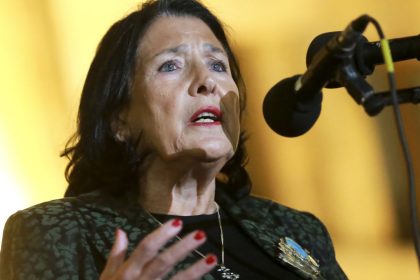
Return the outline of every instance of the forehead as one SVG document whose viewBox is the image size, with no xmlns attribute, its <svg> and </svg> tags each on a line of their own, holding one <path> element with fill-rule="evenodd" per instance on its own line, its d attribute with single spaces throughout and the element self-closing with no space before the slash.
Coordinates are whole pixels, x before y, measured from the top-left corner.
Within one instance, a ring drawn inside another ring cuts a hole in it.
<svg viewBox="0 0 420 280">
<path fill-rule="evenodd" d="M 168 49 L 184 47 L 190 43 L 198 43 L 205 49 L 212 51 L 220 51 L 224 53 L 224 48 L 207 24 L 198 18 L 185 16 L 161 16 L 154 21 L 147 30 L 142 39 L 139 45 L 139 55 L 144 58 L 152 57 Z"/>
</svg>

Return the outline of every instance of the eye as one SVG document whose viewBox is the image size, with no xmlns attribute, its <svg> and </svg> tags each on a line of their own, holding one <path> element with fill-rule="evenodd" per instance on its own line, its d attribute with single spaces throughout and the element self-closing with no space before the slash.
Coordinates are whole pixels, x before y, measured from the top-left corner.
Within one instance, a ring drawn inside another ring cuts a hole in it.
<svg viewBox="0 0 420 280">
<path fill-rule="evenodd" d="M 179 69 L 175 61 L 171 60 L 164 63 L 159 67 L 158 71 L 161 72 L 172 72 L 178 69 Z"/>
<path fill-rule="evenodd" d="M 211 70 L 218 72 L 225 72 L 227 71 L 227 67 L 225 63 L 223 61 L 219 60 L 215 61 L 213 61 L 210 66 Z"/>
</svg>

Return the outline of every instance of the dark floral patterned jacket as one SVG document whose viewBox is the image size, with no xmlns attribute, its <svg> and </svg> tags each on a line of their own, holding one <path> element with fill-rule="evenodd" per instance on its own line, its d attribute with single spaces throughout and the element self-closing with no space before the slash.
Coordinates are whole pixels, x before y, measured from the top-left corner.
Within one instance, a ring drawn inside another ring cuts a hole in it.
<svg viewBox="0 0 420 280">
<path fill-rule="evenodd" d="M 137 196 L 129 193 L 125 196 L 115 197 L 98 192 L 94 192 L 77 197 L 60 199 L 40 204 L 19 212 L 11 216 L 5 225 L 0 258 L 0 280 L 17 279 L 52 279 L 56 280 L 79 279 L 98 279 L 113 243 L 116 227 L 125 230 L 130 241 L 128 252 L 132 251 L 143 237 L 159 226 L 136 202 Z M 320 274 L 318 279 L 347 279 L 336 261 L 333 246 L 327 230 L 320 221 L 311 214 L 297 211 L 267 200 L 250 196 L 235 201 L 218 189 L 216 199 L 221 206 L 260 247 L 273 258 L 277 260 L 278 250 L 277 245 L 280 237 L 290 237 L 310 252 L 311 256 L 319 262 Z M 192 254 L 174 268 L 173 273 L 188 266 L 198 258 Z M 278 264 L 288 266 L 305 280 L 307 278 L 302 271 L 280 260 Z M 204 279 L 214 279 L 209 274 Z"/>
</svg>

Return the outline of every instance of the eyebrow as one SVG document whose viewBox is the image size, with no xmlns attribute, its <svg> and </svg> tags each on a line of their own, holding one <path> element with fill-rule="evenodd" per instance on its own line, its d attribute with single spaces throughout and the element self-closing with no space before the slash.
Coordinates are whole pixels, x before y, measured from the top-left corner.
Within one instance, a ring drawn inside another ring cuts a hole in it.
<svg viewBox="0 0 420 280">
<path fill-rule="evenodd" d="M 205 43 L 207 44 L 204 44 L 204 48 L 207 49 L 208 49 L 212 52 L 217 53 L 221 53 L 225 55 L 227 55 L 225 51 L 224 50 L 209 43 Z"/>
<path fill-rule="evenodd" d="M 153 57 L 156 57 L 164 54 L 173 53 L 178 53 L 186 50 L 187 46 L 186 44 L 181 44 L 181 45 L 171 48 L 165 49 L 162 51 L 154 55 Z M 204 49 L 207 50 L 208 50 L 213 53 L 220 53 L 227 56 L 226 52 L 224 50 L 209 43 L 205 43 L 204 45 Z"/>
<path fill-rule="evenodd" d="M 186 49 L 186 44 L 181 44 L 181 45 L 171 48 L 165 49 L 159 52 L 152 57 L 156 57 L 164 54 L 171 53 L 178 53 Z"/>
</svg>

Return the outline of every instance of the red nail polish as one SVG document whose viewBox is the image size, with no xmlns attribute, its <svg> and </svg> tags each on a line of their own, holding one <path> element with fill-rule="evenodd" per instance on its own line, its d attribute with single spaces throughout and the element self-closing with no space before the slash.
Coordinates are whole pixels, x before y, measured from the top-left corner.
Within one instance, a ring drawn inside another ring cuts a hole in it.
<svg viewBox="0 0 420 280">
<path fill-rule="evenodd" d="M 208 255 L 205 260 L 205 262 L 209 265 L 213 264 L 215 263 L 217 259 L 215 255 Z"/>
<path fill-rule="evenodd" d="M 200 230 L 196 232 L 194 236 L 194 239 L 198 241 L 201 240 L 206 237 L 206 235 L 204 231 Z"/>
<path fill-rule="evenodd" d="M 181 226 L 182 222 L 182 220 L 178 218 L 177 218 L 171 223 L 173 227 L 177 227 Z"/>
</svg>

